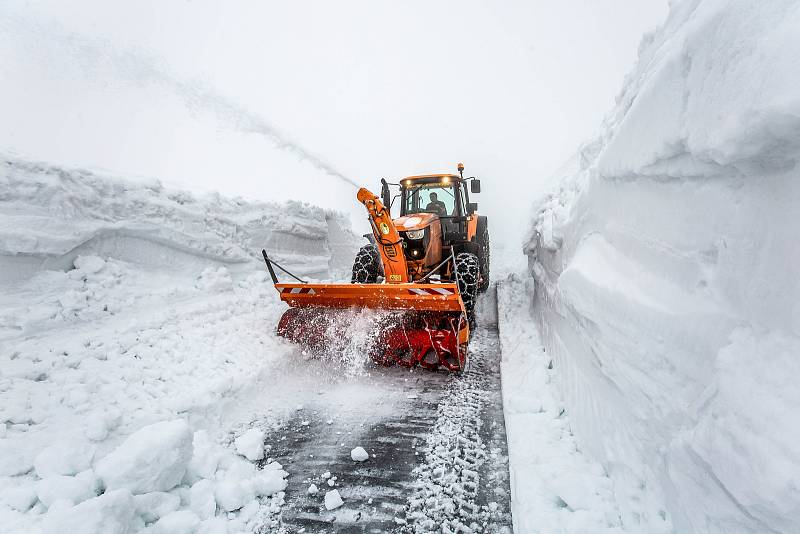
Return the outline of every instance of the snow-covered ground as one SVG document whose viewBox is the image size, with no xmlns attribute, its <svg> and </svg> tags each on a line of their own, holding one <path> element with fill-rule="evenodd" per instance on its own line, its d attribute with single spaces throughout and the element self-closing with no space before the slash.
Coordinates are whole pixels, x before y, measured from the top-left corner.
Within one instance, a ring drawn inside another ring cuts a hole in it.
<svg viewBox="0 0 800 534">
<path fill-rule="evenodd" d="M 800 390 L 795 383 L 800 372 L 800 249 L 800 186 L 797 179 L 800 140 L 800 4 L 791 0 L 760 2 L 685 0 L 672 3 L 670 16 L 663 27 L 643 39 L 638 60 L 598 138 L 584 146 L 564 175 L 559 190 L 542 202 L 527 251 L 536 289 L 533 301 L 543 343 L 578 446 L 601 463 L 614 484 L 622 524 L 636 531 L 719 532 L 800 532 Z"/>
<path fill-rule="evenodd" d="M 270 526 L 281 506 L 287 473 L 264 452 L 263 432 L 295 411 L 309 395 L 328 403 L 340 414 L 367 401 L 379 406 L 377 391 L 330 388 L 320 393 L 314 386 L 336 378 L 289 373 L 297 350 L 274 338 L 274 327 L 283 309 L 260 261 L 260 248 L 266 245 L 275 258 L 301 273 L 326 278 L 341 275 L 340 255 L 352 257 L 357 240 L 343 217 L 299 202 L 276 205 L 193 195 L 164 189 L 156 182 L 140 185 L 77 170 L 61 169 L 8 158 L 0 162 L 0 415 L 0 524 L 3 532 L 129 532 L 147 526 L 154 532 L 234 532 Z"/>
</svg>

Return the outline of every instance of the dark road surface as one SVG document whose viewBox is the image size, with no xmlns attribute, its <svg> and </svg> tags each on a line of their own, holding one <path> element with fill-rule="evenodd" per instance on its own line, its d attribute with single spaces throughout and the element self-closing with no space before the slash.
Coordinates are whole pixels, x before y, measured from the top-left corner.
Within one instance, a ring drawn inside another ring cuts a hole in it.
<svg viewBox="0 0 800 534">
<path fill-rule="evenodd" d="M 493 287 L 479 300 L 477 325 L 470 344 L 470 365 L 463 375 L 398 368 L 377 368 L 381 381 L 404 391 L 408 404 L 396 416 L 380 417 L 366 423 L 358 442 L 371 456 L 365 463 L 354 462 L 350 457 L 350 446 L 335 426 L 312 413 L 290 422 L 280 432 L 281 439 L 268 441 L 280 444 L 269 453 L 291 473 L 280 518 L 284 532 L 511 532 L 511 522 L 508 457 L 500 387 L 500 351 L 497 333 L 496 294 Z M 340 492 L 345 504 L 329 512 L 323 505 L 324 493 L 335 488 Z M 308 494 L 308 488 L 313 482 L 319 489 L 318 494 Z M 329 486 L 326 471 L 336 478 L 333 486 Z"/>
</svg>

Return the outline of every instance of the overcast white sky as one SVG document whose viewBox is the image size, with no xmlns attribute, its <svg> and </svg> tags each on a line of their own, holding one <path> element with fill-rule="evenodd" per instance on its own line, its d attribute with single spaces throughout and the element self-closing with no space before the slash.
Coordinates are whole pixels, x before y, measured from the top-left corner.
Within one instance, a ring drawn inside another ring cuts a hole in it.
<svg viewBox="0 0 800 534">
<path fill-rule="evenodd" d="M 378 190 L 379 177 L 395 178 L 421 172 L 453 171 L 457 161 L 465 161 L 468 174 L 482 178 L 481 211 L 489 215 L 494 242 L 518 246 L 529 216 L 529 207 L 552 173 L 600 126 L 635 59 L 641 35 L 655 28 L 666 16 L 668 0 L 601 0 L 404 2 L 330 1 L 298 2 L 115 1 L 31 2 L 4 0 L 0 7 L 0 151 L 37 160 L 102 169 L 126 177 L 154 177 L 189 189 L 212 190 L 266 200 L 300 199 L 349 212 L 358 227 L 365 216 L 355 200 L 355 188 L 334 174 Z"/>
</svg>

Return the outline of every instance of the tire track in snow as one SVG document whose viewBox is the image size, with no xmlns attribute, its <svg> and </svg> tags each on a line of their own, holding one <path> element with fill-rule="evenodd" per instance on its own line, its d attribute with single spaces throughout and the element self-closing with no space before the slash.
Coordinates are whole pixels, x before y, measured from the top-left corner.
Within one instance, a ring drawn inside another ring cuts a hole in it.
<svg viewBox="0 0 800 534">
<path fill-rule="evenodd" d="M 471 342 L 475 348 L 471 366 L 461 379 L 454 381 L 439 407 L 437 421 L 427 440 L 427 450 L 424 463 L 415 470 L 420 483 L 410 500 L 407 515 L 408 526 L 402 531 L 416 533 L 438 532 L 449 533 L 470 533 L 477 532 L 498 533 L 511 532 L 510 497 L 507 450 L 500 392 L 499 361 L 499 347 L 496 329 L 483 326 L 478 329 Z"/>
<path fill-rule="evenodd" d="M 308 406 L 281 429 L 267 438 L 267 443 L 277 444 L 270 453 L 290 474 L 281 521 L 284 532 L 481 532 L 494 533 L 511 532 L 510 496 L 507 449 L 500 391 L 500 353 L 496 326 L 490 313 L 480 316 L 471 346 L 471 367 L 461 376 L 395 367 L 375 369 L 365 380 L 383 383 L 388 395 L 400 393 L 404 398 L 401 409 L 393 416 L 365 420 L 359 436 L 351 435 L 335 422 L 330 425 L 323 415 L 326 410 Z M 340 508 L 328 511 L 323 507 L 324 493 L 336 487 L 345 501 Z M 349 451 L 356 445 L 364 447 L 372 456 L 364 463 L 352 462 Z M 496 300 L 492 289 L 478 304 L 484 308 L 495 308 Z M 326 471 L 336 478 L 332 487 L 323 476 Z M 307 490 L 312 483 L 318 487 L 319 494 L 309 495 Z"/>
<path fill-rule="evenodd" d="M 325 410 L 306 407 L 303 414 L 291 420 L 276 435 L 267 438 L 267 442 L 276 444 L 270 453 L 290 474 L 282 520 L 285 532 L 391 532 L 404 522 L 408 495 L 414 490 L 413 471 L 419 464 L 427 434 L 436 422 L 437 410 L 450 377 L 443 373 L 431 373 L 418 368 L 411 372 L 403 368 L 377 368 L 368 379 L 383 382 L 388 391 L 386 396 L 400 394 L 405 400 L 403 408 L 396 416 L 364 421 L 362 426 L 350 431 L 336 419 L 330 425 L 322 415 Z M 345 501 L 342 507 L 329 511 L 323 507 L 324 493 L 335 488 Z M 372 456 L 364 464 L 352 461 L 349 451 L 356 445 L 364 447 Z M 307 489 L 313 483 L 320 489 L 317 495 L 308 495 Z M 334 487 L 328 484 L 329 479 L 322 476 L 326 472 L 336 478 Z"/>
</svg>

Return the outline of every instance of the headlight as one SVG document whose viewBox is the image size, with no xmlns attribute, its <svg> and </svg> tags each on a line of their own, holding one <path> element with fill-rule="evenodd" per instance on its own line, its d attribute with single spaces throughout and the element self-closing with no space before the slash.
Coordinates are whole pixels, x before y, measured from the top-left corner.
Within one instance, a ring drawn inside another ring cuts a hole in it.
<svg viewBox="0 0 800 534">
<path fill-rule="evenodd" d="M 424 229 L 408 231 L 407 230 L 406 235 L 408 239 L 417 240 L 422 239 L 424 236 Z"/>
</svg>

